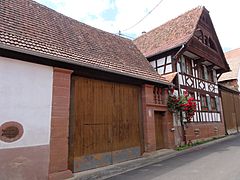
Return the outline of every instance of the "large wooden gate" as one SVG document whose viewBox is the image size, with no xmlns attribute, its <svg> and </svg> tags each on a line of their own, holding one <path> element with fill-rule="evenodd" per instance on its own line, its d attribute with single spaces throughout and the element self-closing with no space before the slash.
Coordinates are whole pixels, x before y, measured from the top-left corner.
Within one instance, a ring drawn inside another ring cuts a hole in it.
<svg viewBox="0 0 240 180">
<path fill-rule="evenodd" d="M 103 81 L 79 77 L 73 77 L 71 103 L 71 108 L 69 150 L 69 160 L 70 168 L 75 172 L 107 165 L 138 157 L 140 154 L 140 135 L 139 120 L 141 119 L 140 102 L 140 87 L 131 85 Z"/>
<path fill-rule="evenodd" d="M 224 91 L 222 89 L 221 93 L 223 109 L 225 125 L 227 133 L 230 134 L 237 132 L 240 127 L 239 128 L 240 124 L 240 98 L 238 94 L 234 94 L 230 92 Z"/>
</svg>

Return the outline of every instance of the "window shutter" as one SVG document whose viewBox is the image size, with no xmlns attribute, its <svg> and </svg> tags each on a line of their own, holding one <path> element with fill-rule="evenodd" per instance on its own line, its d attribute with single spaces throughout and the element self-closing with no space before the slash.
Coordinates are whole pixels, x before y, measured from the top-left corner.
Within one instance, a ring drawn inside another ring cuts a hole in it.
<svg viewBox="0 0 240 180">
<path fill-rule="evenodd" d="M 186 64 L 185 59 L 182 55 L 181 58 L 181 69 L 183 73 L 186 73 Z"/>
<path fill-rule="evenodd" d="M 204 67 L 204 79 L 207 80 L 208 80 L 208 72 L 206 66 L 202 66 Z"/>
<path fill-rule="evenodd" d="M 206 96 L 207 100 L 207 102 L 208 110 L 211 111 L 212 110 L 211 105 L 211 100 L 210 96 Z"/>
<path fill-rule="evenodd" d="M 220 104 L 219 97 L 217 96 L 215 96 L 216 105 L 217 111 L 220 111 Z"/>
<path fill-rule="evenodd" d="M 217 71 L 213 70 L 213 79 L 216 84 L 217 82 L 217 77 L 216 72 Z"/>
</svg>

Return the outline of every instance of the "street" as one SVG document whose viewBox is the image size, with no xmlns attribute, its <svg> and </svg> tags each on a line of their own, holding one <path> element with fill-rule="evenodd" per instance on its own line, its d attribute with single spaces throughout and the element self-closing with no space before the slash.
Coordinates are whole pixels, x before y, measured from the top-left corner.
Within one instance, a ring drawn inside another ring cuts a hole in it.
<svg viewBox="0 0 240 180">
<path fill-rule="evenodd" d="M 122 174 L 108 179 L 109 180 L 240 180 L 240 136 L 236 136 L 236 137 L 220 143 L 214 144 L 206 148 L 198 150 L 179 156 L 154 164 Z"/>
</svg>

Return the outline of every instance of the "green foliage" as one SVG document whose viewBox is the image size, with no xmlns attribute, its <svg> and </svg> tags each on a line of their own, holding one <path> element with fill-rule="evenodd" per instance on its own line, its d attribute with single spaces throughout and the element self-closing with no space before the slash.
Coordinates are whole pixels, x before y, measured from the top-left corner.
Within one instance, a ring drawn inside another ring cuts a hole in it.
<svg viewBox="0 0 240 180">
<path fill-rule="evenodd" d="M 176 151 L 181 151 L 195 146 L 207 143 L 215 140 L 223 138 L 224 137 L 213 137 L 213 138 L 206 140 L 198 140 L 192 143 L 192 142 L 189 143 L 185 145 L 180 146 L 176 148 Z"/>
</svg>

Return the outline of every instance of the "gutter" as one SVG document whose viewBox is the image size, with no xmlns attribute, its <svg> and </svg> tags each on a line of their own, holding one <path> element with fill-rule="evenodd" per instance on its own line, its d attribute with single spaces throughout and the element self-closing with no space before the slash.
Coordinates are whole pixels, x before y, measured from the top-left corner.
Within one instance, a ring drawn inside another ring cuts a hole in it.
<svg viewBox="0 0 240 180">
<path fill-rule="evenodd" d="M 185 49 L 185 44 L 181 44 L 183 45 L 181 47 L 173 57 L 176 61 L 176 59 L 177 55 L 181 52 L 184 47 Z"/>
<path fill-rule="evenodd" d="M 182 45 L 178 45 L 174 47 L 167 49 L 164 51 L 160 51 L 151 55 L 146 57 L 146 58 L 150 58 L 157 55 L 161 53 L 163 53 L 168 51 L 182 46 L 183 45 L 185 46 L 185 44 L 182 44 Z"/>
<path fill-rule="evenodd" d="M 35 56 L 52 60 L 66 63 L 80 66 L 88 68 L 92 68 L 93 69 L 116 74 L 130 77 L 147 81 L 155 83 L 160 83 L 168 86 L 172 84 L 173 83 L 169 83 L 162 81 L 151 80 L 146 78 L 139 78 L 138 76 L 130 74 L 123 72 L 117 72 L 103 67 L 103 68 L 98 67 L 89 65 L 85 63 L 80 62 L 73 59 L 70 59 L 73 61 L 69 61 L 69 59 L 61 57 L 58 57 L 51 55 L 38 52 L 25 49 L 11 46 L 10 45 L 0 44 L 0 48 L 9 50 L 21 53 Z"/>
</svg>

